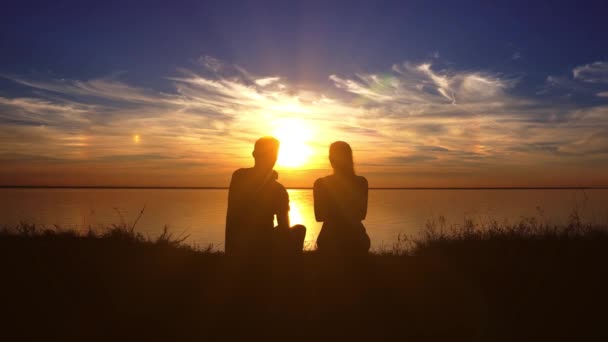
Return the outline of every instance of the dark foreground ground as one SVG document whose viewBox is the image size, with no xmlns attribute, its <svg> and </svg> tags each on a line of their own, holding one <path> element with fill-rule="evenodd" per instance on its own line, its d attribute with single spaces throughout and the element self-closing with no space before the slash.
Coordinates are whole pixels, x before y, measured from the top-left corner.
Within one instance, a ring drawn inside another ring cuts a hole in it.
<svg viewBox="0 0 608 342">
<path fill-rule="evenodd" d="M 439 233 L 432 227 L 422 239 L 358 261 L 340 261 L 309 252 L 295 258 L 275 258 L 267 268 L 252 262 L 244 264 L 234 263 L 222 254 L 195 250 L 163 236 L 156 241 L 149 241 L 127 229 L 116 227 L 102 234 L 77 234 L 70 232 L 46 231 L 25 226 L 0 232 L 0 256 L 1 336 L 3 341 L 26 340 L 36 336 L 44 341 L 106 339 L 143 341 L 150 340 L 285 340 L 301 339 L 324 340 L 546 341 L 555 340 L 599 341 L 608 339 L 608 236 L 606 229 L 579 225 L 561 228 L 538 227 L 534 223 L 508 227 L 465 227 L 447 234 Z"/>
</svg>

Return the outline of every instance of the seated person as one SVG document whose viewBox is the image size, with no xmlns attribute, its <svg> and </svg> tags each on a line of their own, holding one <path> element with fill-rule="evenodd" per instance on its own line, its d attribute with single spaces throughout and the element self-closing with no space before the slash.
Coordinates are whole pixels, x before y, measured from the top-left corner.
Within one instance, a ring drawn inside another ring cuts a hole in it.
<svg viewBox="0 0 608 342">
<path fill-rule="evenodd" d="M 361 221 L 365 219 L 367 213 L 368 193 L 368 181 L 363 177 L 355 174 L 351 147 L 346 142 L 338 141 L 331 144 L 329 156 L 330 162 L 333 169 L 333 174 L 319 179 L 314 183 L 314 207 L 316 220 L 323 223 L 322 227 L 317 240 L 317 249 L 324 254 L 355 255 L 366 255 L 370 247 L 370 240 Z"/>
<path fill-rule="evenodd" d="M 279 147 L 279 141 L 271 137 L 263 137 L 256 141 L 253 153 L 255 164 L 252 168 L 242 168 L 235 171 L 232 176 L 229 191 L 226 223 L 225 250 L 227 255 L 240 256 L 269 255 L 273 252 L 288 253 L 297 253 L 302 251 L 306 230 L 305 226 L 299 225 L 290 228 L 289 215 L 289 196 L 284 186 L 277 182 L 278 174 L 273 169 L 277 159 Z M 274 228 L 274 218 L 276 214 L 278 227 Z"/>
</svg>

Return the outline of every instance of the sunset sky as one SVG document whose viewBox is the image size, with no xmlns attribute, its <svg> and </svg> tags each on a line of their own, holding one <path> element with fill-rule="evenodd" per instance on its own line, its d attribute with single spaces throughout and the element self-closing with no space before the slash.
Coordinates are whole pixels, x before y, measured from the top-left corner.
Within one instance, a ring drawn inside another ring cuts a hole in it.
<svg viewBox="0 0 608 342">
<path fill-rule="evenodd" d="M 285 186 L 309 187 L 317 177 L 331 173 L 326 153 L 332 141 L 345 140 L 353 147 L 357 172 L 367 177 L 371 187 L 481 187 L 608 186 L 608 5 L 604 2 L 515 2 L 457 2 L 403 1 L 356 4 L 352 1 L 241 1 L 138 2 L 9 1 L 3 4 L 0 30 L 0 185 L 96 186 L 227 186 L 233 169 L 252 166 L 251 149 L 256 138 L 271 134 L 281 139 L 283 148 L 277 169 Z"/>
</svg>

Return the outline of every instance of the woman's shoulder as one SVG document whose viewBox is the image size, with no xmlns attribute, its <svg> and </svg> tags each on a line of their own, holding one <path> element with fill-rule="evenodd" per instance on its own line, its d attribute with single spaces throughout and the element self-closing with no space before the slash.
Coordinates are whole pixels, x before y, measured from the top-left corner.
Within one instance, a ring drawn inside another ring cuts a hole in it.
<svg viewBox="0 0 608 342">
<path fill-rule="evenodd" d="M 339 177 L 335 175 L 327 175 L 329 176 L 322 177 L 317 179 L 314 184 L 315 186 L 319 186 L 323 184 L 330 184 L 338 182 L 344 182 L 345 180 L 344 178 Z M 367 187 L 368 186 L 368 182 L 366 178 L 362 176 L 356 176 L 356 175 L 352 178 L 349 177 L 346 179 L 349 182 L 353 182 L 359 185 L 363 185 Z"/>
<path fill-rule="evenodd" d="M 367 185 L 368 183 L 367 179 L 363 176 L 355 176 L 356 180 L 361 183 Z"/>
<path fill-rule="evenodd" d="M 315 180 L 314 185 L 315 188 L 321 186 L 331 180 L 332 175 L 328 175 L 328 176 L 321 177 Z"/>
<path fill-rule="evenodd" d="M 358 186 L 362 188 L 368 188 L 368 182 L 366 178 L 362 176 L 355 176 L 355 181 Z"/>
</svg>

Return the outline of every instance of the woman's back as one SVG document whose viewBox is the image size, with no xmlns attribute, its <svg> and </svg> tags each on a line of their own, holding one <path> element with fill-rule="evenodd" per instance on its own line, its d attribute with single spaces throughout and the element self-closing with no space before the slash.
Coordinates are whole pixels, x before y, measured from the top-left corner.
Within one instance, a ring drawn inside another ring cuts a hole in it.
<svg viewBox="0 0 608 342">
<path fill-rule="evenodd" d="M 359 221 L 365 219 L 367 208 L 368 185 L 366 178 L 359 176 L 347 176 L 331 175 L 318 179 L 315 183 L 314 188 L 315 214 L 317 221 L 345 223 Z"/>
<path fill-rule="evenodd" d="M 324 222 L 322 229 L 317 240 L 317 246 L 321 251 L 328 250 L 347 252 L 367 252 L 370 243 L 364 227 L 361 221 L 365 219 L 367 211 L 368 191 L 368 183 L 364 177 L 353 175 L 342 175 L 334 174 L 317 180 L 314 185 L 314 203 L 316 220 Z"/>
</svg>

